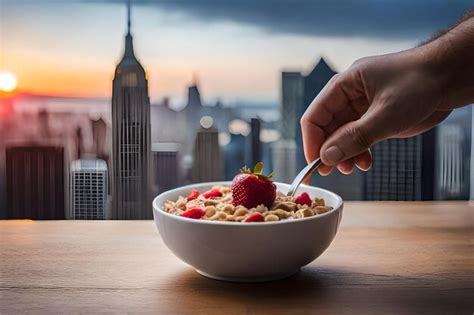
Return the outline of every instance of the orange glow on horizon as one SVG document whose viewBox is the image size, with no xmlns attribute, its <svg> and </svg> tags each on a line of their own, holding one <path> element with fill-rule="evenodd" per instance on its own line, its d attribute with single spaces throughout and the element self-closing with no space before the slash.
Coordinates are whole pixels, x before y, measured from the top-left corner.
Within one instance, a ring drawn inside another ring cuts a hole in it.
<svg viewBox="0 0 474 315">
<path fill-rule="evenodd" d="M 192 81 L 192 74 L 197 72 L 201 91 L 202 97 L 218 95 L 222 97 L 243 92 L 258 95 L 263 92 L 271 91 L 276 82 L 265 80 L 265 76 L 272 75 L 272 68 L 253 65 L 248 62 L 236 61 L 231 64 L 224 60 L 215 60 L 211 63 L 202 65 L 191 64 L 185 64 L 175 61 L 144 60 L 142 62 L 146 70 L 150 97 L 155 100 L 167 96 L 172 98 L 185 96 L 187 87 Z M 18 83 L 15 92 L 35 95 L 61 97 L 110 98 L 112 91 L 112 82 L 116 64 L 114 60 L 102 63 L 97 60 L 72 60 L 63 56 L 52 60 L 41 55 L 36 60 L 30 55 L 22 53 L 12 55 L 8 58 L 9 62 L 5 65 L 17 76 Z M 242 68 L 249 68 L 245 76 L 237 75 Z"/>
</svg>

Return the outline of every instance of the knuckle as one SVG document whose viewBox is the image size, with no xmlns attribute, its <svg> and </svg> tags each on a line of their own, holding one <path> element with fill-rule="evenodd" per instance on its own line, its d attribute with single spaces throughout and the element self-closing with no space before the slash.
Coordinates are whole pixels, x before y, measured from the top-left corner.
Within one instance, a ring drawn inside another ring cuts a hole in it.
<svg viewBox="0 0 474 315">
<path fill-rule="evenodd" d="M 307 123 L 308 118 L 307 120 L 305 113 L 300 119 L 300 126 L 305 127 L 303 126 L 307 125 L 308 121 Z"/>
<path fill-rule="evenodd" d="M 341 73 L 336 73 L 338 74 L 333 75 L 329 81 L 328 82 L 328 86 L 332 88 L 336 88 L 340 85 L 341 81 Z"/>
<path fill-rule="evenodd" d="M 357 146 L 358 146 L 365 149 L 370 147 L 371 143 L 371 141 L 369 137 L 366 132 L 365 132 L 358 127 L 347 127 L 346 131 L 351 140 L 357 144 Z"/>
<path fill-rule="evenodd" d="M 352 63 L 351 67 L 355 67 L 360 66 L 366 63 L 369 58 L 370 60 L 370 57 L 365 57 L 358 59 Z"/>
</svg>

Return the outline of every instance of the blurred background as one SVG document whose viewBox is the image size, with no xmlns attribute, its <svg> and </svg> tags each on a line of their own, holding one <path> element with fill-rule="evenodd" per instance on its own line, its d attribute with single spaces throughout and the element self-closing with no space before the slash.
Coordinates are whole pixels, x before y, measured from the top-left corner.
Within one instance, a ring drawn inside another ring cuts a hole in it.
<svg viewBox="0 0 474 315">
<path fill-rule="evenodd" d="M 151 198 L 160 192 L 189 183 L 216 180 L 231 180 L 241 167 L 263 161 L 266 173 L 273 171 L 275 181 L 289 182 L 305 164 L 298 118 L 331 77 L 347 68 L 358 58 L 408 49 L 427 39 L 438 30 L 450 26 L 469 9 L 472 1 L 408 0 L 364 1 L 292 0 L 174 0 L 63 0 L 0 0 L 0 218 L 59 219 L 151 219 Z M 371 171 L 343 176 L 334 172 L 325 178 L 315 174 L 311 183 L 337 192 L 346 200 L 417 200 L 468 199 L 474 197 L 472 144 L 472 105 L 455 111 L 437 128 L 413 138 L 385 141 L 373 147 L 374 163 Z"/>
</svg>

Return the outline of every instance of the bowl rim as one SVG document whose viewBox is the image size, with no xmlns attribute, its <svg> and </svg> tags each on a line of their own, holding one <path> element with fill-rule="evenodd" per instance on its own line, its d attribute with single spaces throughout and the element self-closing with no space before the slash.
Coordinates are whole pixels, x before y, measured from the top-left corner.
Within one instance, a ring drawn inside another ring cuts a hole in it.
<svg viewBox="0 0 474 315">
<path fill-rule="evenodd" d="M 222 221 L 201 220 L 191 219 L 166 212 L 161 207 L 157 205 L 157 200 L 163 198 L 163 196 L 180 190 L 197 188 L 199 187 L 213 185 L 211 186 L 220 185 L 230 185 L 231 181 L 215 181 L 211 182 L 205 182 L 186 185 L 163 192 L 154 198 L 152 203 L 153 211 L 157 211 L 170 218 L 180 221 L 198 224 L 219 225 L 223 226 L 227 225 L 236 227 L 237 226 L 247 227 L 256 226 L 266 226 L 282 224 L 294 224 L 298 222 L 303 222 L 311 220 L 317 220 L 321 218 L 332 214 L 338 211 L 343 207 L 344 203 L 343 199 L 337 194 L 331 191 L 321 188 L 303 184 L 299 187 L 304 187 L 321 191 L 323 191 L 335 197 L 337 201 L 337 205 L 330 211 L 314 216 L 292 220 L 288 220 L 265 222 L 251 222 L 251 224 L 242 224 L 242 222 Z M 289 184 L 278 182 L 274 182 L 279 185 L 288 186 Z"/>
</svg>

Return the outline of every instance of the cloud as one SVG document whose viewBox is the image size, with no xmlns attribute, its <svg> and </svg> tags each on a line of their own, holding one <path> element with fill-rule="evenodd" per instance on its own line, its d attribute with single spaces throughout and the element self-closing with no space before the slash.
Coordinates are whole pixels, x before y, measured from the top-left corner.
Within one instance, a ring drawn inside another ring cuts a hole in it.
<svg viewBox="0 0 474 315">
<path fill-rule="evenodd" d="M 357 36 L 375 38 L 423 38 L 442 28 L 450 26 L 467 11 L 472 4 L 472 0 L 339 0 L 154 0 L 134 0 L 134 5 L 148 5 L 172 13 L 178 13 L 193 17 L 204 22 L 228 21 L 256 26 L 272 33 L 286 33 L 313 36 Z M 95 2 L 123 3 L 126 1 L 114 0 L 91 0 Z"/>
</svg>

